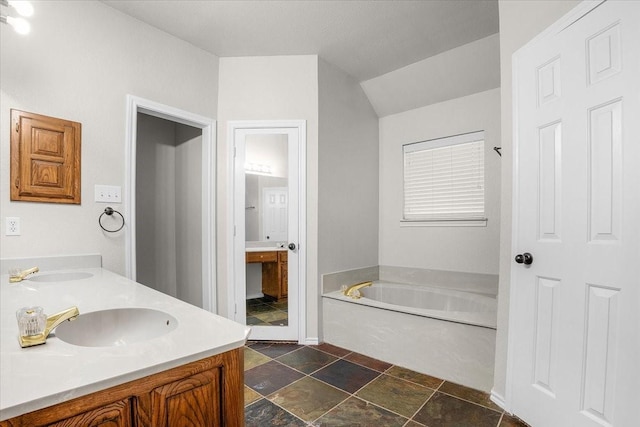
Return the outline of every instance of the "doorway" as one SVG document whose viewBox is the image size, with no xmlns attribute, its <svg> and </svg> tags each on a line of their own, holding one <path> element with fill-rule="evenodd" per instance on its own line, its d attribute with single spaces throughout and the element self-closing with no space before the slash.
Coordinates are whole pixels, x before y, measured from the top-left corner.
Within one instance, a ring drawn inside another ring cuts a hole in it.
<svg viewBox="0 0 640 427">
<path fill-rule="evenodd" d="M 229 122 L 229 139 L 233 146 L 233 266 L 232 273 L 234 288 L 230 295 L 233 318 L 238 322 L 252 326 L 251 339 L 260 340 L 300 340 L 304 316 L 304 232 L 305 226 L 304 203 L 304 170 L 305 122 L 260 121 L 256 122 Z"/>
<path fill-rule="evenodd" d="M 214 178 L 214 121 L 200 116 L 140 98 L 128 96 L 127 154 L 127 173 L 126 188 L 128 226 L 126 230 L 127 276 L 147 286 L 212 312 L 216 312 L 215 285 L 215 224 L 213 200 Z"/>
</svg>

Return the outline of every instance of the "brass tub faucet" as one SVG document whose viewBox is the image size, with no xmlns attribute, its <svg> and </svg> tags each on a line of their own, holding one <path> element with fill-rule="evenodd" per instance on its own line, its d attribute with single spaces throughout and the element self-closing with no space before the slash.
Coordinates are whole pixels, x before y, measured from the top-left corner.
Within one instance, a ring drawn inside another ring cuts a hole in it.
<svg viewBox="0 0 640 427">
<path fill-rule="evenodd" d="M 354 299 L 358 299 L 361 298 L 361 294 L 359 290 L 362 288 L 371 286 L 372 285 L 372 281 L 369 281 L 365 282 L 361 282 L 350 286 L 346 288 L 343 292 L 344 295 L 350 297 Z"/>
</svg>

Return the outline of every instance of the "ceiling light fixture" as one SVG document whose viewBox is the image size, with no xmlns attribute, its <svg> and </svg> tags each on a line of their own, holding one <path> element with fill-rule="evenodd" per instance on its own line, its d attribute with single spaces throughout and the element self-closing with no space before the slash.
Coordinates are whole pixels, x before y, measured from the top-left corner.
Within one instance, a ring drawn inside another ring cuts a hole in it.
<svg viewBox="0 0 640 427">
<path fill-rule="evenodd" d="M 272 170 L 270 165 L 263 164 L 249 163 L 245 163 L 245 172 L 249 174 L 264 175 L 272 175 Z"/>
<path fill-rule="evenodd" d="M 11 0 L 0 0 L 0 5 L 4 7 L 11 7 L 20 15 L 24 17 L 29 17 L 33 15 L 34 9 L 29 1 Z M 30 31 L 30 25 L 28 21 L 20 17 L 16 17 L 0 14 L 0 22 L 8 24 L 13 27 L 16 32 L 20 34 L 28 34 Z"/>
</svg>

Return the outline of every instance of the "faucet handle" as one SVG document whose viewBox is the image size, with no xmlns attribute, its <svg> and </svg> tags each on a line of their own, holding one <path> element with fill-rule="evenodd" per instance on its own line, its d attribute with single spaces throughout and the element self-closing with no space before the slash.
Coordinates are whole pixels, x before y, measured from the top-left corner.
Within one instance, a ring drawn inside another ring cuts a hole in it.
<svg viewBox="0 0 640 427">
<path fill-rule="evenodd" d="M 42 334 L 46 326 L 47 318 L 43 311 L 43 307 L 35 306 L 33 307 L 23 307 L 16 312 L 20 336 L 33 336 Z"/>
</svg>

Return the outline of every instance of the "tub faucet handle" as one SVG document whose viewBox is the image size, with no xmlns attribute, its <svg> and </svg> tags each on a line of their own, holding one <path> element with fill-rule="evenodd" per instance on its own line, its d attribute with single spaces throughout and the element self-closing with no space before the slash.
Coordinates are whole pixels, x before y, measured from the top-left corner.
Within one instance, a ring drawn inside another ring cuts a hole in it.
<svg viewBox="0 0 640 427">
<path fill-rule="evenodd" d="M 370 281 L 366 281 L 368 282 L 363 282 L 357 283 L 346 288 L 343 292 L 344 295 L 350 297 L 354 299 L 358 299 L 362 296 L 361 295 L 360 289 L 366 287 L 371 286 L 372 282 Z"/>
</svg>

